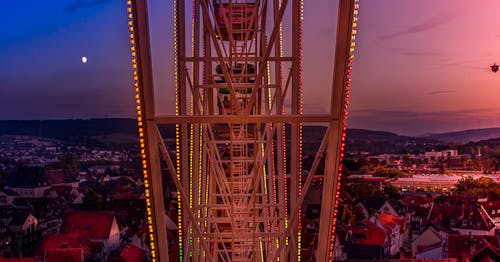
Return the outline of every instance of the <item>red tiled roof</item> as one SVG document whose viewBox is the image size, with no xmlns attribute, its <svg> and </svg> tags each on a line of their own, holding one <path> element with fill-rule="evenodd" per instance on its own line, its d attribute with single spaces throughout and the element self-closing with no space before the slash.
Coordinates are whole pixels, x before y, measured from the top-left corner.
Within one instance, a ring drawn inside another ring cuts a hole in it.
<svg viewBox="0 0 500 262">
<path fill-rule="evenodd" d="M 397 224 L 401 225 L 400 226 L 400 230 L 403 231 L 403 229 L 405 221 L 404 219 L 394 215 L 390 214 L 380 214 L 379 216 L 378 214 L 378 219 L 381 224 L 392 229 Z"/>
<path fill-rule="evenodd" d="M 448 237 L 448 258 L 468 258 L 477 251 L 487 245 L 494 247 L 498 247 L 498 240 L 496 236 L 478 235 L 460 235 L 450 234 Z"/>
<path fill-rule="evenodd" d="M 427 204 L 429 205 L 434 201 L 429 196 L 419 195 L 414 195 L 410 196 L 406 196 L 401 199 L 402 202 L 411 207 L 415 207 L 422 206 Z"/>
<path fill-rule="evenodd" d="M 500 209 L 500 200 L 496 200 L 498 201 L 489 201 L 481 204 L 491 217 L 500 217 L 500 212 L 498 212 Z"/>
<path fill-rule="evenodd" d="M 490 230 L 495 226 L 484 210 L 478 205 L 465 203 L 459 204 L 452 204 L 446 203 L 444 204 L 435 204 L 432 208 L 429 215 L 429 221 L 433 221 L 435 220 L 443 222 L 446 221 L 444 224 L 449 224 L 449 227 L 454 228 L 464 229 L 481 230 L 486 231 Z"/>
<path fill-rule="evenodd" d="M 491 258 L 495 258 L 495 261 L 498 261 L 500 258 L 500 250 L 498 246 L 497 247 L 493 246 L 490 242 L 485 242 L 485 245 L 469 256 L 469 260 L 476 261 L 486 261 L 481 259 L 485 257 L 485 256 Z"/>
<path fill-rule="evenodd" d="M 357 244 L 374 245 L 384 246 L 386 239 L 387 235 L 387 231 L 379 227 L 373 223 L 369 221 L 364 221 L 354 226 L 346 229 L 353 231 L 351 232 L 355 235 L 362 236 L 358 241 L 356 241 Z"/>
<path fill-rule="evenodd" d="M 61 248 L 63 249 L 59 249 L 47 250 L 45 254 L 45 261 L 56 262 L 83 262 L 84 260 L 84 253 L 82 249 L 78 248 Z"/>
<path fill-rule="evenodd" d="M 81 249 L 85 252 L 90 253 L 89 242 L 85 237 L 81 236 L 76 232 L 65 234 L 50 234 L 45 236 L 39 248 L 39 255 L 43 255 L 46 250 L 50 250 L 59 249 L 63 247 L 66 248 L 72 248 Z"/>
<path fill-rule="evenodd" d="M 367 235 L 367 239 L 365 239 L 359 242 L 361 244 L 370 244 L 383 246 L 385 244 L 387 232 L 386 231 L 378 227 L 374 224 L 370 222 L 368 226 Z"/>
<path fill-rule="evenodd" d="M 4 258 L 0 257 L 0 262 L 37 262 L 37 259 L 33 258 Z"/>
<path fill-rule="evenodd" d="M 109 237 L 115 216 L 113 212 L 97 211 L 72 211 L 67 214 L 63 220 L 63 224 L 61 228 L 61 232 L 67 232 L 65 233 L 76 232 L 82 236 L 86 236 L 92 239 L 106 239 Z"/>
<path fill-rule="evenodd" d="M 124 246 L 120 254 L 120 258 L 121 257 L 127 262 L 141 262 L 145 259 L 146 251 L 140 248 L 135 246 L 136 245 L 126 244 L 128 245 Z"/>
</svg>

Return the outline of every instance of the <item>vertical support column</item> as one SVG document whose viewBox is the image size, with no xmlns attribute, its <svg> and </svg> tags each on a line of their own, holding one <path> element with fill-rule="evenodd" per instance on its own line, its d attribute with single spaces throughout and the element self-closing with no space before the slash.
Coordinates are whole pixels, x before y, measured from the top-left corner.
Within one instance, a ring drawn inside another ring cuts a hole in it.
<svg viewBox="0 0 500 262">
<path fill-rule="evenodd" d="M 203 104 L 200 109 L 201 92 L 199 87 L 200 83 L 200 63 L 199 59 L 200 55 L 200 20 L 199 0 L 192 0 L 192 56 L 196 58 L 192 63 L 193 81 L 193 88 L 194 92 L 193 97 L 193 114 L 201 114 L 203 111 Z M 193 124 L 191 128 L 193 128 L 193 136 L 190 142 L 194 144 L 192 147 L 193 151 L 192 153 L 192 175 L 191 179 L 193 179 L 192 184 L 193 187 L 192 192 L 193 206 L 197 213 L 195 216 L 198 220 L 201 215 L 201 211 L 199 207 L 201 204 L 202 169 L 201 168 L 202 151 L 201 124 Z M 194 250 L 194 261 L 198 261 L 204 251 L 202 251 L 199 244 L 202 239 L 197 238 L 193 240 Z M 198 226 L 203 229 L 203 225 L 199 224 Z"/>
<path fill-rule="evenodd" d="M 287 193 L 285 182 L 286 182 L 286 148 L 285 127 L 285 123 L 276 123 L 276 134 L 277 170 L 276 175 L 277 173 L 277 203 L 279 204 L 277 212 L 279 217 L 287 217 L 286 195 Z M 281 59 L 282 55 L 282 29 L 280 21 L 278 40 L 274 42 L 275 57 L 280 59 L 275 60 L 275 77 L 276 87 L 275 92 L 276 102 L 276 115 L 284 115 L 283 86 L 283 80 L 282 63 Z M 281 0 L 273 0 L 273 21 L 276 21 L 280 7 Z M 286 227 L 285 222 L 280 219 L 278 222 L 278 232 L 286 232 Z M 279 255 L 280 261 L 286 261 L 285 249 L 282 249 L 282 251 Z M 284 245 L 286 243 L 277 243 L 280 245 Z"/>
<path fill-rule="evenodd" d="M 329 124 L 328 143 L 326 152 L 325 171 L 323 182 L 323 186 L 321 212 L 321 217 L 318 241 L 318 262 L 324 262 L 331 261 L 332 254 L 332 250 L 334 243 L 334 231 L 337 213 L 336 210 L 339 192 L 339 187 L 340 168 L 342 157 L 344 135 L 346 124 L 345 120 L 346 108 L 346 88 L 349 84 L 349 78 L 348 76 L 351 57 L 352 26 L 353 22 L 355 0 L 340 0 L 339 5 L 337 29 L 337 38 L 336 43 L 331 105 L 331 119 Z"/>
<path fill-rule="evenodd" d="M 213 78 L 211 75 L 213 69 L 211 59 L 212 55 L 211 50 L 211 43 L 210 34 L 205 26 L 203 26 L 203 38 L 204 62 L 203 60 L 204 73 L 203 84 L 214 84 Z M 209 166 L 213 164 L 209 162 L 208 151 L 208 146 L 204 146 L 203 151 L 203 163 L 205 186 L 203 190 L 204 194 L 203 198 L 204 200 L 204 205 L 208 205 L 208 204 L 214 196 L 210 194 L 215 186 L 212 179 L 212 173 Z M 214 108 L 215 107 L 214 100 L 217 96 L 215 92 L 214 88 L 204 88 L 205 97 L 204 104 L 205 110 L 205 114 L 212 115 L 216 114 Z M 203 124 L 202 138 L 206 144 L 209 139 L 206 130 L 212 128 L 207 124 Z M 212 228 L 209 222 L 205 222 L 207 226 L 206 231 L 207 234 L 213 233 Z M 208 206 L 204 208 L 204 216 L 207 217 L 211 216 Z M 215 259 L 212 254 L 206 254 L 205 257 Z"/>
<path fill-rule="evenodd" d="M 212 57 L 211 48 L 211 43 L 210 34 L 205 26 L 203 26 L 203 51 L 204 49 L 203 58 L 203 67 L 204 71 L 203 84 L 214 84 L 213 78 L 211 74 L 213 70 L 212 65 L 210 58 Z M 204 194 L 203 198 L 204 202 L 203 204 L 207 205 L 213 196 L 210 195 L 210 192 L 213 192 L 212 173 L 211 175 L 210 166 L 213 163 L 209 163 L 208 151 L 208 147 L 204 145 L 203 150 L 203 171 L 205 187 L 203 190 Z M 205 96 L 204 105 L 205 114 L 210 115 L 214 115 L 216 110 L 214 110 L 214 100 L 216 96 L 214 88 L 205 88 L 204 91 Z M 212 128 L 205 124 L 203 126 L 202 138 L 205 142 L 208 141 L 208 138 L 205 130 Z M 213 233 L 210 223 L 206 222 L 206 233 L 208 234 Z M 205 218 L 210 216 L 209 212 L 208 207 L 205 207 L 204 212 Z M 205 258 L 209 259 L 210 258 L 214 259 L 212 254 L 206 254 Z"/>
<path fill-rule="evenodd" d="M 176 114 L 180 116 L 184 116 L 188 115 L 187 82 L 187 76 L 186 63 L 185 59 L 186 55 L 185 26 L 185 0 L 176 0 L 176 4 L 174 12 L 176 13 L 175 19 L 176 33 L 174 41 L 176 42 L 176 68 L 178 76 L 176 86 L 177 90 L 176 92 L 177 96 L 176 101 L 177 103 Z M 182 186 L 186 192 L 191 192 L 189 189 L 190 184 L 189 155 L 188 137 L 189 138 L 188 124 L 183 123 L 176 129 L 177 157 L 177 168 L 180 175 Z M 183 261 L 188 261 L 189 257 L 189 246 L 191 235 L 191 228 L 188 223 L 186 217 L 186 213 L 190 203 L 179 203 L 182 209 L 183 216 L 181 225 L 184 231 L 182 235 L 179 236 L 182 240 L 183 245 L 182 256 Z"/>
<path fill-rule="evenodd" d="M 169 261 L 168 244 L 166 230 L 165 213 L 162 178 L 160 166 L 160 157 L 158 145 L 158 137 L 156 133 L 155 109 L 153 83 L 149 36 L 147 0 L 128 1 L 132 9 L 129 13 L 134 19 L 133 25 L 137 32 L 135 39 L 135 49 L 132 50 L 133 61 L 134 65 L 134 82 L 138 84 L 136 86 L 138 105 L 138 121 L 143 170 L 148 222 L 150 235 L 152 261 Z"/>
<path fill-rule="evenodd" d="M 302 0 L 292 0 L 292 73 L 291 106 L 291 115 L 302 115 L 302 96 L 301 92 L 302 84 L 302 42 Z M 302 125 L 299 123 L 291 123 L 290 168 L 290 206 L 292 210 L 296 206 L 302 184 L 301 181 L 302 166 L 301 159 L 302 140 L 301 133 Z M 290 255 L 291 261 L 300 261 L 300 211 L 298 214 L 299 217 L 297 225 L 297 228 L 291 228 Z"/>
</svg>

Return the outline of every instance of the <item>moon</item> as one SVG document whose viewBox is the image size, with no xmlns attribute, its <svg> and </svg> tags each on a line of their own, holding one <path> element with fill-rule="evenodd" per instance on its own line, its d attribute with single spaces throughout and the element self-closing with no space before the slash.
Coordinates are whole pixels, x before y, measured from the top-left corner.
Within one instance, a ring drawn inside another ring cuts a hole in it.
<svg viewBox="0 0 500 262">
<path fill-rule="evenodd" d="M 83 56 L 81 59 L 82 63 L 84 63 L 84 65 L 87 61 L 88 60 L 86 56 Z"/>
</svg>

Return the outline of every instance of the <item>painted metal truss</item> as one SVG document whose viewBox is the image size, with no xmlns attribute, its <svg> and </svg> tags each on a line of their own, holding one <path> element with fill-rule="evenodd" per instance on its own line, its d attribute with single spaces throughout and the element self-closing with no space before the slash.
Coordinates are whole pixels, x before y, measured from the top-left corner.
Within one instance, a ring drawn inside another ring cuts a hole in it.
<svg viewBox="0 0 500 262">
<path fill-rule="evenodd" d="M 147 4 L 147 0 L 128 0 L 129 22 L 140 140 L 149 228 L 151 254 L 153 261 L 169 261 L 168 241 L 179 243 L 179 255 L 182 261 L 301 261 L 301 206 L 322 157 L 326 157 L 321 214 L 317 261 L 328 261 L 332 257 L 340 172 L 345 138 L 345 128 L 358 0 L 340 0 L 331 110 L 327 115 L 303 115 L 302 110 L 302 38 L 303 0 L 191 0 L 191 15 L 186 14 L 186 0 L 174 0 L 174 46 L 176 115 L 157 115 L 154 110 L 155 98 L 153 87 Z M 302 124 L 307 122 L 326 123 L 329 127 L 307 177 L 302 178 Z M 164 160 L 177 191 L 179 239 L 167 239 L 165 217 L 165 208 L 160 159 Z M 176 124 L 175 150 L 169 151 L 158 129 L 158 124 Z M 283 24 L 290 25 L 290 43 L 283 43 Z M 285 57 L 283 51 L 285 47 L 291 48 Z M 185 40 L 190 33 L 191 41 Z"/>
</svg>

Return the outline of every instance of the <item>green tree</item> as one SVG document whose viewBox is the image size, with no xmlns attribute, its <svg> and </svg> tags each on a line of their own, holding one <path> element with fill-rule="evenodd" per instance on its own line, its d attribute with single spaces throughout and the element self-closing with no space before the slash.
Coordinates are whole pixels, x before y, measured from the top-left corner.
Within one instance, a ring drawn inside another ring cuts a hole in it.
<svg viewBox="0 0 500 262">
<path fill-rule="evenodd" d="M 361 183 L 353 183 L 350 187 L 348 191 L 348 193 L 349 193 L 355 197 L 366 196 L 382 196 L 383 194 L 378 188 L 368 183 L 364 182 L 359 182 Z"/>
<path fill-rule="evenodd" d="M 371 172 L 370 167 L 367 165 L 363 165 L 360 169 L 360 173 L 363 174 L 367 174 Z"/>
<path fill-rule="evenodd" d="M 403 176 L 403 174 L 401 171 L 392 169 L 388 169 L 383 167 L 379 167 L 373 172 L 373 176 L 380 177 L 384 177 L 397 178 Z"/>
<path fill-rule="evenodd" d="M 480 177 L 482 178 L 479 178 L 475 181 L 477 182 L 479 187 L 482 188 L 487 189 L 492 188 L 498 185 L 495 181 L 490 178 L 484 177 Z"/>
<path fill-rule="evenodd" d="M 461 193 L 463 193 L 471 189 L 476 188 L 478 187 L 478 183 L 470 176 L 460 179 L 456 185 L 457 191 Z"/>
<path fill-rule="evenodd" d="M 489 190 L 488 191 L 487 196 L 490 201 L 495 201 L 500 200 L 500 188 L 498 187 L 496 187 Z"/>
<path fill-rule="evenodd" d="M 70 170 L 73 172 L 77 172 L 79 169 L 79 164 L 77 160 L 74 156 L 73 154 L 69 153 L 70 154 L 65 154 L 60 158 L 59 163 L 62 169 L 65 169 Z"/>
<path fill-rule="evenodd" d="M 397 187 L 394 186 L 390 184 L 387 184 L 384 188 L 384 192 L 388 198 L 398 199 L 401 198 L 401 195 Z"/>
</svg>

